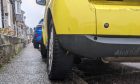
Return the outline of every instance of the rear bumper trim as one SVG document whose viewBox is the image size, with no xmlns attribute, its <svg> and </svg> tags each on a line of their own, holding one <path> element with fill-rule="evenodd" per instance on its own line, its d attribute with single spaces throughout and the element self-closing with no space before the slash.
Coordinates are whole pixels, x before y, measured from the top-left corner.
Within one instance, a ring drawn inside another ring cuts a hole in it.
<svg viewBox="0 0 140 84">
<path fill-rule="evenodd" d="M 95 36 L 83 35 L 60 35 L 59 38 L 60 43 L 64 49 L 65 49 L 71 52 L 81 56 L 90 58 L 99 57 L 135 57 L 140 56 L 140 38 L 117 38 L 101 37 L 97 37 L 97 40 L 93 39 L 95 38 Z"/>
</svg>

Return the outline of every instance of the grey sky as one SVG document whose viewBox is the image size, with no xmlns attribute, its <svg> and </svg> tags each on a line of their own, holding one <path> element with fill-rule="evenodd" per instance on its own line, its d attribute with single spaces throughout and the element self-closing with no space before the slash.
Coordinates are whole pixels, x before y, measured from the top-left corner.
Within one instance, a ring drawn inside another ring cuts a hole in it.
<svg viewBox="0 0 140 84">
<path fill-rule="evenodd" d="M 44 14 L 45 8 L 46 7 L 42 6 L 36 4 L 36 0 L 22 0 L 22 10 L 26 11 L 25 12 L 26 19 L 26 23 L 28 26 L 33 28 L 34 27 L 38 24 L 39 20 L 44 17 Z"/>
</svg>

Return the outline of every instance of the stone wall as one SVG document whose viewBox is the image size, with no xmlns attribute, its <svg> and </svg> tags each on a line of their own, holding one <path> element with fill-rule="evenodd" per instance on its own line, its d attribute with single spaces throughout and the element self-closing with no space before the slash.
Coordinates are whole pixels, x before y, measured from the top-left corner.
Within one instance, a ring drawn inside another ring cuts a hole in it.
<svg viewBox="0 0 140 84">
<path fill-rule="evenodd" d="M 23 39 L 15 37 L 8 36 L 2 35 L 0 35 L 0 64 L 2 64 L 8 62 L 10 59 L 11 58 L 15 55 L 19 53 L 21 50 L 22 49 L 23 49 L 25 45 L 25 41 Z"/>
</svg>

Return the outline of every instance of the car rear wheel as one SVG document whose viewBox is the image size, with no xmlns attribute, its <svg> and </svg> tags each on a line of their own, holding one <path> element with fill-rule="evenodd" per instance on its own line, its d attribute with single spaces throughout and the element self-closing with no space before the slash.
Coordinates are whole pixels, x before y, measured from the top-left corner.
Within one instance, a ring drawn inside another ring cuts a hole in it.
<svg viewBox="0 0 140 84">
<path fill-rule="evenodd" d="M 58 42 L 58 37 L 55 33 L 53 24 L 52 26 L 51 24 L 51 29 L 50 33 L 49 37 L 50 35 L 48 50 L 48 56 L 47 63 L 48 75 L 50 80 L 61 80 L 65 79 L 72 70 L 73 62 L 73 56 L 69 54 L 61 47 L 59 41 Z"/>
<path fill-rule="evenodd" d="M 39 49 L 39 43 L 38 43 L 34 41 L 33 44 L 35 49 Z"/>
</svg>

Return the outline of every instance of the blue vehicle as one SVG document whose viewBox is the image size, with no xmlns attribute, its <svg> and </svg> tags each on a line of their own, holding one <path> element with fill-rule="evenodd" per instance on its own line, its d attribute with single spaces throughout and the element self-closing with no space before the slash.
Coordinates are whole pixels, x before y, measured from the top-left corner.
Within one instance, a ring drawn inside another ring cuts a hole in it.
<svg viewBox="0 0 140 84">
<path fill-rule="evenodd" d="M 42 33 L 42 27 L 44 20 L 42 18 L 41 20 L 37 26 L 35 27 L 34 34 L 33 42 L 34 48 L 39 49 L 40 49 L 42 57 L 42 58 L 46 58 L 47 56 L 46 55 L 47 51 L 45 45 L 43 44 Z"/>
<path fill-rule="evenodd" d="M 42 31 L 43 19 L 41 19 L 41 21 L 39 23 L 35 28 L 34 33 L 33 42 L 34 48 L 39 49 L 40 44 L 41 46 L 42 40 Z"/>
</svg>

